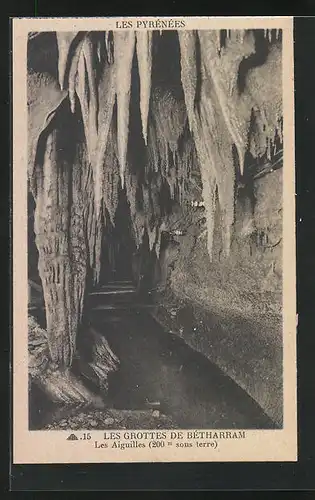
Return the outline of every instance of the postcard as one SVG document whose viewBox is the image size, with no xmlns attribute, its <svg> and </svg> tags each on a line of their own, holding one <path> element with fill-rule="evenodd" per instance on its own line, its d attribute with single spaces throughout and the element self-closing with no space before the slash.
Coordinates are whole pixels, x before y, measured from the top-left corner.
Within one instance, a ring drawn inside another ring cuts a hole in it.
<svg viewBox="0 0 315 500">
<path fill-rule="evenodd" d="M 148 17 L 114 18 L 14 18 L 12 24 L 13 102 L 13 464 L 151 462 L 266 462 L 297 461 L 295 207 L 293 17 Z"/>
</svg>

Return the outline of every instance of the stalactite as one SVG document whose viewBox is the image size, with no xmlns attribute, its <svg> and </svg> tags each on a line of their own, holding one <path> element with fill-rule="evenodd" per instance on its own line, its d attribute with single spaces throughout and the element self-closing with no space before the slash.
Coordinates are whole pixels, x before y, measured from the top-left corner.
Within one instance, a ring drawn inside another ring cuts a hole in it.
<svg viewBox="0 0 315 500">
<path fill-rule="evenodd" d="M 148 157 L 147 168 L 152 171 L 159 172 L 161 167 L 161 157 L 159 145 L 155 127 L 150 120 L 149 124 L 148 145 Z"/>
<path fill-rule="evenodd" d="M 193 133 L 201 170 L 203 189 L 203 197 L 205 204 L 208 235 L 208 251 L 210 259 L 212 259 L 212 245 L 214 225 L 215 195 L 217 186 L 222 219 L 222 228 L 223 246 L 225 254 L 229 254 L 231 238 L 231 229 L 234 219 L 234 190 L 235 168 L 232 153 L 233 139 L 227 133 L 226 119 L 222 112 L 222 96 L 220 101 L 218 95 L 218 90 L 215 85 L 210 70 L 213 66 L 213 59 L 218 57 L 216 50 L 215 37 L 212 33 L 202 34 L 200 39 L 201 51 L 201 81 L 199 110 L 195 109 L 193 117 Z M 187 59 L 191 54 L 181 50 L 182 68 L 187 67 Z M 190 90 L 184 87 L 185 99 Z M 189 76 L 188 72 L 185 76 L 187 82 Z M 208 43 L 207 35 L 212 43 Z M 192 79 L 194 79 L 194 74 L 192 70 Z"/>
<path fill-rule="evenodd" d="M 95 220 L 95 238 L 94 253 L 95 257 L 94 260 L 95 264 L 94 273 L 94 282 L 97 283 L 99 282 L 101 269 L 101 254 L 102 246 L 103 224 L 103 216 L 102 211 L 100 211 L 97 216 Z"/>
<path fill-rule="evenodd" d="M 80 103 L 83 123 L 87 142 L 89 158 L 91 155 L 91 148 L 89 142 L 90 137 L 89 128 L 89 89 L 88 85 L 87 76 L 86 62 L 83 51 L 81 51 L 78 63 L 78 75 L 76 88 L 76 92 L 78 96 Z"/>
<path fill-rule="evenodd" d="M 155 221 L 160 221 L 159 220 L 161 216 L 161 208 L 160 191 L 162 182 L 162 178 L 160 174 L 159 173 L 156 173 L 152 174 L 151 180 L 149 184 L 149 194 L 151 209 L 152 217 L 153 217 Z"/>
<path fill-rule="evenodd" d="M 66 70 L 67 69 L 69 53 L 71 45 L 73 41 L 77 36 L 78 32 L 68 32 L 56 31 L 56 35 L 58 47 L 58 66 L 59 82 L 61 90 L 63 90 L 64 86 Z"/>
<path fill-rule="evenodd" d="M 152 112 L 152 122 L 149 130 L 148 153 L 148 160 L 151 165 L 149 171 L 156 174 L 149 179 L 149 186 L 150 200 L 149 209 L 152 216 L 149 234 L 152 248 L 153 243 L 158 257 L 159 254 L 160 236 L 160 229 L 166 221 L 161 216 L 161 209 L 158 200 L 154 197 L 154 193 L 158 192 L 162 185 L 162 178 L 167 183 L 171 199 L 176 200 L 179 204 L 183 202 L 186 187 L 184 179 L 188 180 L 190 175 L 190 168 L 189 164 L 192 159 L 192 153 L 194 146 L 187 124 L 187 116 L 185 108 L 182 102 L 175 99 L 171 93 L 167 92 L 162 92 L 161 89 L 155 89 L 153 97 Z M 156 237 L 154 241 L 153 235 L 154 227 L 156 232 Z M 144 205 L 144 211 L 147 211 L 147 205 Z"/>
<path fill-rule="evenodd" d="M 98 132 L 98 97 L 96 80 L 95 76 L 94 59 L 94 47 L 92 42 L 90 38 L 86 36 L 82 49 L 84 54 L 86 65 L 89 89 L 89 128 L 92 135 L 92 130 L 97 138 Z"/>
<path fill-rule="evenodd" d="M 156 232 L 157 230 L 157 233 L 155 245 L 155 252 L 158 260 L 160 258 L 161 240 L 161 227 L 157 227 Z"/>
<path fill-rule="evenodd" d="M 108 141 L 110 127 L 112 122 L 116 91 L 116 81 L 115 68 L 113 64 L 105 64 L 103 70 L 99 84 L 99 108 L 98 121 L 99 129 L 95 168 L 95 196 L 96 214 L 99 215 L 104 189 L 104 164 L 106 163 L 105 154 Z M 111 135 L 112 141 L 113 139 L 113 135 Z"/>
<path fill-rule="evenodd" d="M 156 231 L 156 227 L 153 227 L 153 229 L 150 228 L 150 225 L 147 220 L 145 225 L 147 232 L 148 236 L 149 244 L 150 251 L 152 251 L 154 247 L 156 240 L 156 235 L 157 237 Z"/>
<path fill-rule="evenodd" d="M 271 42 L 272 36 L 272 30 L 270 29 L 264 29 L 264 35 L 266 39 L 270 42 Z"/>
<path fill-rule="evenodd" d="M 216 167 L 220 168 L 221 162 L 217 165 L 214 153 L 212 152 L 210 146 L 206 147 L 204 142 L 206 139 L 203 131 L 200 131 L 196 139 L 196 144 L 200 165 L 202 185 L 202 194 L 205 205 L 207 224 L 207 245 L 210 261 L 212 261 L 212 254 L 213 240 L 214 226 L 215 204 L 215 194 L 217 187 L 217 174 L 215 171 Z M 225 227 L 222 232 L 225 237 L 227 233 L 226 228 Z M 231 203 L 228 203 L 229 208 L 231 209 Z"/>
<path fill-rule="evenodd" d="M 85 229 L 88 245 L 89 265 L 92 270 L 94 266 L 94 219 L 95 206 L 93 198 L 93 177 L 92 168 L 89 162 L 87 162 L 86 170 L 85 175 L 85 191 L 86 195 L 85 200 L 85 204 L 84 219 Z"/>
<path fill-rule="evenodd" d="M 80 56 L 78 67 L 78 78 L 77 93 L 80 101 L 84 123 L 87 142 L 89 159 L 91 164 L 95 165 L 95 157 L 97 149 L 98 131 L 98 96 L 96 83 L 93 66 L 93 45 L 90 38 L 86 37 L 84 40 Z"/>
<path fill-rule="evenodd" d="M 69 79 L 69 95 L 73 112 L 74 110 L 74 92 L 77 92 L 80 102 L 88 146 L 89 159 L 93 168 L 95 195 L 96 215 L 97 219 L 101 208 L 102 196 L 103 175 L 102 168 L 107 140 L 108 131 L 111 121 L 116 92 L 115 77 L 115 69 L 113 65 L 107 64 L 103 64 L 98 86 L 96 81 L 95 72 L 93 67 L 94 55 L 94 48 L 91 38 L 87 36 L 78 44 L 71 65 Z"/>
<path fill-rule="evenodd" d="M 176 185 L 178 193 L 178 201 L 180 204 L 184 203 L 185 198 L 186 194 L 186 187 L 189 183 L 191 179 L 191 173 L 193 164 L 197 166 L 198 172 L 201 172 L 198 166 L 198 162 L 195 150 L 195 145 L 189 130 L 188 127 L 184 132 L 177 150 L 176 153 L 176 167 L 175 171 L 176 179 Z"/>
<path fill-rule="evenodd" d="M 31 188 L 35 196 L 36 172 L 34 177 L 34 171 L 35 159 L 39 138 L 42 133 L 54 115 L 55 112 L 67 96 L 66 91 L 61 91 L 57 82 L 49 74 L 40 74 L 33 72 L 28 72 L 27 79 L 27 96 L 28 118 L 28 176 Z"/>
<path fill-rule="evenodd" d="M 82 225 L 84 229 L 85 238 L 88 245 L 87 253 L 89 257 L 89 268 L 92 269 L 94 282 L 98 281 L 100 273 L 101 253 L 101 243 L 104 224 L 103 212 L 102 210 L 96 211 L 95 196 L 95 175 L 93 171 L 93 166 L 89 161 L 87 151 L 87 147 L 84 147 L 80 153 L 81 177 L 81 182 L 80 186 L 81 192 L 83 219 Z"/>
<path fill-rule="evenodd" d="M 147 140 L 148 118 L 150 98 L 151 86 L 152 57 L 152 31 L 136 31 L 136 46 L 138 63 L 140 80 L 140 105 L 142 124 L 142 130 L 145 143 L 147 145 Z"/>
<path fill-rule="evenodd" d="M 246 92 L 249 94 L 253 104 L 253 113 L 254 121 L 252 135 L 251 151 L 254 157 L 262 157 L 266 154 L 268 159 L 271 159 L 273 147 L 277 138 L 282 143 L 283 140 L 282 133 L 282 69 L 281 46 L 279 42 L 271 46 L 267 59 L 263 65 L 250 70 L 247 79 L 247 83 Z"/>
<path fill-rule="evenodd" d="M 221 52 L 222 45 L 221 34 L 226 32 L 226 30 L 215 30 L 216 42 L 216 49 L 218 54 L 222 53 Z"/>
<path fill-rule="evenodd" d="M 96 50 L 97 54 L 98 64 L 100 64 L 102 60 L 102 52 L 101 54 L 102 48 L 101 42 L 99 39 L 96 44 Z"/>
<path fill-rule="evenodd" d="M 104 205 L 104 209 L 107 210 L 112 224 L 113 226 L 115 223 L 115 216 L 118 204 L 119 194 L 119 164 L 117 154 L 117 143 L 116 130 L 113 119 L 112 121 L 109 132 L 106 150 L 103 161 L 103 178 L 102 189 Z"/>
<path fill-rule="evenodd" d="M 149 193 L 149 189 L 147 185 L 142 185 L 142 193 L 143 205 L 142 209 L 144 213 L 145 214 L 149 214 L 151 211 L 150 200 Z"/>
<path fill-rule="evenodd" d="M 254 36 L 250 33 L 245 42 L 243 30 L 232 30 L 225 48 L 221 50 L 220 57 L 216 53 L 216 35 L 211 31 L 200 31 L 199 35 L 201 50 L 201 58 L 206 69 L 207 77 L 211 78 L 212 83 L 215 89 L 219 105 L 226 124 L 227 130 L 230 133 L 238 152 L 240 173 L 243 174 L 245 153 L 247 146 L 247 142 L 250 123 L 251 109 L 239 93 L 237 82 L 240 64 L 243 59 L 251 55 L 255 50 Z"/>
<path fill-rule="evenodd" d="M 193 128 L 192 126 L 194 119 L 193 117 L 197 84 L 197 76 L 196 53 L 196 35 L 194 31 L 187 30 L 180 30 L 178 33 L 181 53 L 186 55 L 185 57 L 181 57 L 181 79 L 184 92 L 187 111 L 190 129 L 192 132 Z"/>
<path fill-rule="evenodd" d="M 124 187 L 124 175 L 126 164 L 127 149 L 129 130 L 129 109 L 131 86 L 131 74 L 135 45 L 135 32 L 131 30 L 124 32 L 114 32 L 114 62 L 116 70 L 117 83 L 116 87 L 117 99 L 117 113 L 118 117 L 117 124 L 118 149 L 120 168 L 120 175 L 122 187 Z"/>
<path fill-rule="evenodd" d="M 151 158 L 159 165 L 153 170 L 159 170 L 161 174 L 169 185 L 171 198 L 175 199 L 178 188 L 178 165 L 182 166 L 182 162 L 178 158 L 179 141 L 184 133 L 187 121 L 187 115 L 185 103 L 175 98 L 170 91 L 163 91 L 158 88 L 153 92 L 152 103 L 152 114 L 155 126 L 155 133 L 151 133 L 150 137 L 151 141 L 149 147 L 149 151 L 152 151 Z"/>
<path fill-rule="evenodd" d="M 89 262 L 89 266 L 92 271 L 93 279 L 95 283 L 98 282 L 100 270 L 101 244 L 103 225 L 104 221 L 102 216 L 104 212 L 100 211 L 97 216 L 94 197 L 95 187 L 93 172 L 91 164 L 87 161 L 86 163 L 84 181 L 83 180 L 84 188 L 84 220 L 85 232 L 88 245 Z"/>
<path fill-rule="evenodd" d="M 75 104 L 76 86 L 76 82 L 78 70 L 79 61 L 84 41 L 84 37 L 79 43 L 77 47 L 76 48 L 74 55 L 71 62 L 69 73 L 69 96 L 72 114 L 73 113 L 75 112 Z M 80 77 L 81 79 L 81 74 Z"/>
<path fill-rule="evenodd" d="M 113 49 L 112 45 L 113 45 L 110 39 L 110 36 L 112 36 L 112 32 L 110 31 L 106 31 L 105 34 L 105 43 L 107 58 L 107 62 L 110 64 L 114 63 L 113 62 Z"/>
<path fill-rule="evenodd" d="M 157 87 L 154 92 L 152 101 L 153 109 L 153 113 L 158 137 L 166 139 L 170 147 L 174 147 L 184 130 L 187 118 L 185 103 L 176 99 L 173 95 L 171 91 L 163 91 Z"/>
<path fill-rule="evenodd" d="M 248 145 L 252 109 L 256 110 L 257 136 L 260 142 L 262 137 L 266 137 L 263 147 L 258 145 L 259 155 L 264 150 L 269 156 L 277 134 L 281 141 L 282 133 L 282 118 L 281 101 L 276 97 L 270 98 L 270 82 L 274 77 L 260 74 L 255 78 L 255 72 L 263 73 L 265 65 L 249 71 L 248 82 L 245 92 L 239 93 L 237 78 L 240 62 L 255 51 L 254 34 L 250 32 L 231 30 L 218 54 L 219 33 L 204 31 L 198 32 L 200 42 L 201 60 L 203 76 L 201 78 L 200 117 L 195 109 L 193 114 L 189 111 L 189 120 L 193 133 L 201 166 L 203 182 L 209 185 L 209 189 L 203 186 L 203 194 L 205 201 L 208 229 L 208 249 L 211 256 L 213 223 L 213 193 L 218 185 L 218 195 L 223 223 L 224 246 L 227 254 L 228 253 L 233 221 L 234 183 L 234 170 L 236 166 L 233 161 L 232 148 L 234 143 L 237 149 L 240 174 L 243 174 L 245 153 Z M 181 75 L 187 109 L 191 110 L 196 82 L 194 53 L 195 47 L 192 34 L 185 36 L 180 31 L 179 36 L 181 51 Z M 280 90 L 279 79 L 275 76 L 274 87 Z M 277 69 L 275 58 L 274 65 L 275 75 L 281 66 L 279 59 Z M 261 85 L 265 87 L 268 96 L 260 91 Z M 271 45 L 271 55 L 275 49 Z M 270 39 L 270 33 L 265 35 Z M 266 76 L 269 82 L 266 86 Z"/>
<path fill-rule="evenodd" d="M 135 244 L 138 249 L 141 245 L 143 240 L 144 232 L 145 221 L 146 219 L 144 215 L 142 209 L 141 211 L 137 205 L 137 201 L 138 179 L 136 174 L 132 173 L 131 168 L 129 164 L 127 164 L 126 174 L 125 179 L 125 183 L 126 193 L 129 205 Z"/>
</svg>

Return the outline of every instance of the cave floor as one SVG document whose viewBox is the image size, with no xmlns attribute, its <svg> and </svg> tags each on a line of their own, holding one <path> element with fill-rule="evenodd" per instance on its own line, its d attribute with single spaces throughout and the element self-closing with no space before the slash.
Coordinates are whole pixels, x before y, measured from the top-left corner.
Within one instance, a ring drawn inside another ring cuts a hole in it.
<svg viewBox="0 0 315 500">
<path fill-rule="evenodd" d="M 104 312 L 93 313 L 90 322 L 99 333 L 104 334 L 114 353 L 118 356 L 120 363 L 119 370 L 109 376 L 109 389 L 105 409 L 64 408 L 50 407 L 35 410 L 35 418 L 30 424 L 31 428 L 74 429 L 126 428 L 141 429 L 164 428 L 217 428 L 225 429 L 240 428 L 276 428 L 275 424 L 267 417 L 256 402 L 230 378 L 204 356 L 191 348 L 180 338 L 166 331 L 153 318 L 149 312 L 144 311 L 120 313 Z M 152 409 L 152 401 L 158 409 Z"/>
<path fill-rule="evenodd" d="M 82 429 L 87 430 L 126 429 L 169 429 L 178 428 L 171 416 L 164 415 L 157 410 L 124 410 L 110 409 L 102 410 L 86 409 L 82 408 L 71 411 L 65 408 L 60 408 L 55 410 L 51 415 L 50 423 L 45 423 L 42 428 L 45 430 L 73 430 Z"/>
</svg>

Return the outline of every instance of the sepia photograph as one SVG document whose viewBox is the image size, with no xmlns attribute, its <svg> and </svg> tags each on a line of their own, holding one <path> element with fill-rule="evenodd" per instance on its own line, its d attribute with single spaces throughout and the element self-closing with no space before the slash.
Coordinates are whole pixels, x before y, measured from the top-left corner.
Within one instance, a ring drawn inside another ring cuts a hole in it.
<svg viewBox="0 0 315 500">
<path fill-rule="evenodd" d="M 246 431 L 280 431 L 284 429 L 284 181 L 285 150 L 283 76 L 283 28 L 188 29 L 120 29 L 79 31 L 60 29 L 48 30 L 27 31 L 26 82 L 27 150 L 24 167 L 27 172 L 27 314 L 27 431 L 66 431 L 75 440 L 78 431 L 102 431 L 114 437 L 116 430 L 136 438 L 137 431 L 158 430 L 187 430 L 211 430 L 213 437 L 243 439 Z"/>
</svg>

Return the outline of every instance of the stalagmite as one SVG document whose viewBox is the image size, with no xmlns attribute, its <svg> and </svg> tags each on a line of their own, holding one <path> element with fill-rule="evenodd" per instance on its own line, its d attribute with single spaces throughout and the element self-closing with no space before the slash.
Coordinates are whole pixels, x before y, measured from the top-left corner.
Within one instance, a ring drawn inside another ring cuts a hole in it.
<svg viewBox="0 0 315 500">
<path fill-rule="evenodd" d="M 78 32 L 68 32 L 56 31 L 56 35 L 58 47 L 58 66 L 59 82 L 61 90 L 63 90 L 64 86 L 65 75 L 67 67 L 70 48 L 73 41 L 77 36 Z"/>
<path fill-rule="evenodd" d="M 42 282 L 46 309 L 47 333 L 51 358 L 57 366 L 66 367 L 71 366 L 75 347 L 75 342 L 82 302 L 80 298 L 82 292 L 81 288 L 85 280 L 85 268 L 84 263 L 79 256 L 75 258 L 77 246 L 74 242 L 74 260 L 70 257 L 72 253 L 71 236 L 68 231 L 71 226 L 71 215 L 68 210 L 68 195 L 70 188 L 69 170 L 62 173 L 62 159 L 58 154 L 58 133 L 54 131 L 48 135 L 44 156 L 42 177 L 38 182 L 34 228 L 36 236 L 36 243 L 39 253 L 39 271 Z M 84 250 L 80 241 L 79 252 Z M 81 267 L 73 269 L 76 265 Z"/>
<path fill-rule="evenodd" d="M 142 130 L 145 143 L 147 145 L 147 140 L 148 118 L 150 98 L 151 84 L 152 58 L 152 31 L 136 31 L 136 47 L 140 80 L 140 105 L 142 124 Z"/>
<path fill-rule="evenodd" d="M 126 163 L 129 129 L 129 109 L 131 86 L 131 74 L 135 45 L 135 32 L 131 30 L 124 32 L 114 32 L 114 61 L 116 72 L 117 83 L 116 87 L 117 99 L 117 113 L 118 119 L 117 123 L 118 151 L 120 167 L 120 175 L 122 187 L 124 187 L 124 175 Z"/>
</svg>

